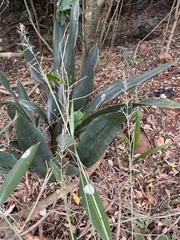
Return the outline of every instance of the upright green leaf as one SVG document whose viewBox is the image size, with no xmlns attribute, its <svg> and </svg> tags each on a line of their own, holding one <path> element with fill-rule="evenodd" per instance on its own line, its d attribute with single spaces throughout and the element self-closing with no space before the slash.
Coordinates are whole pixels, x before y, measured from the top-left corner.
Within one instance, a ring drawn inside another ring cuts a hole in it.
<svg viewBox="0 0 180 240">
<path fill-rule="evenodd" d="M 22 156 L 16 163 L 13 168 L 9 173 L 6 178 L 0 190 L 0 205 L 4 203 L 6 200 L 13 192 L 19 183 L 22 179 L 25 173 L 28 169 L 30 165 L 33 160 L 38 149 L 39 143 L 38 143 L 28 148 Z"/>
<path fill-rule="evenodd" d="M 78 28 L 79 10 L 79 0 L 75 0 L 72 7 L 70 17 L 70 23 L 68 35 L 68 40 L 66 49 L 65 62 L 65 68 L 67 73 L 68 79 L 68 83 L 70 87 L 74 82 L 75 66 L 75 54 L 74 50 L 77 38 L 78 32 Z"/>
<path fill-rule="evenodd" d="M 81 140 L 77 147 L 77 151 L 81 161 L 86 167 L 89 167 L 99 160 L 99 159 L 105 151 L 113 139 L 113 138 L 116 134 L 119 128 L 122 124 L 126 117 L 124 113 L 116 112 L 115 113 L 111 113 L 103 115 L 100 116 L 94 119 L 88 126 L 86 130 L 83 135 Z"/>
<path fill-rule="evenodd" d="M 125 92 L 135 87 L 140 84 L 141 84 L 157 75 L 168 68 L 173 65 L 176 61 L 174 61 L 169 63 L 163 64 L 163 65 L 148 72 L 146 72 L 140 75 L 134 76 L 124 80 L 121 80 L 117 81 L 113 84 L 107 87 L 104 91 L 100 92 L 84 110 L 85 111 L 88 113 L 90 113 L 95 110 L 96 110 L 103 104 Z"/>
<path fill-rule="evenodd" d="M 103 240 L 109 240 L 113 239 L 111 237 L 110 229 L 106 213 L 102 203 L 102 201 L 99 196 L 99 195 L 92 184 L 89 181 L 83 173 L 81 173 L 80 180 L 79 190 L 82 201 L 82 203 L 90 220 L 92 225 L 97 231 Z"/>
<path fill-rule="evenodd" d="M 53 95 L 51 94 L 49 94 L 47 104 L 47 118 L 49 123 L 52 123 L 53 121 L 53 120 L 57 119 L 59 112 L 58 105 L 57 107 L 56 101 L 55 103 L 54 97 L 56 97 L 56 96 L 55 93 L 53 98 Z M 59 102 L 57 98 L 56 99 L 57 101 L 58 102 Z M 60 107 L 60 104 L 59 105 Z"/>
<path fill-rule="evenodd" d="M 32 163 L 32 167 L 43 177 L 47 176 L 46 175 L 47 170 L 47 166 L 46 162 L 49 162 L 52 157 L 52 155 L 43 137 L 40 133 L 38 129 L 26 119 L 22 116 L 18 116 L 15 122 L 15 126 L 16 136 L 20 146 L 23 151 L 25 151 L 31 146 L 37 143 L 40 143 L 39 147 L 33 162 Z"/>
<path fill-rule="evenodd" d="M 53 50 L 54 68 L 54 73 L 56 77 L 60 77 L 60 68 L 62 61 L 63 52 L 64 46 L 65 24 L 61 25 L 56 19 L 54 23 L 53 38 Z"/>
<path fill-rule="evenodd" d="M 24 99 L 28 101 L 30 100 L 28 94 L 26 90 L 20 81 L 18 80 L 17 84 L 18 96 L 19 94 L 19 99 Z"/>
<path fill-rule="evenodd" d="M 94 70 L 98 61 L 98 50 L 97 46 L 94 46 L 89 52 L 87 56 L 83 71 L 81 75 L 81 77 L 79 81 L 76 85 L 75 89 L 73 91 L 74 107 L 75 111 L 78 111 L 84 108 L 86 105 L 89 99 L 89 97 L 92 92 L 94 81 Z"/>
</svg>

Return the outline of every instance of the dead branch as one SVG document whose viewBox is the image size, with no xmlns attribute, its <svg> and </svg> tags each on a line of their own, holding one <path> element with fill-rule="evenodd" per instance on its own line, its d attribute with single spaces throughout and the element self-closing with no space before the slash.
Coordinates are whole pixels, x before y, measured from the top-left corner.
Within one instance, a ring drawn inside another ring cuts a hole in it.
<svg viewBox="0 0 180 240">
<path fill-rule="evenodd" d="M 3 53 L 0 53 L 0 59 L 1 57 L 6 58 L 22 58 L 24 56 L 23 52 L 21 53 L 5 52 L 1 52 Z"/>
<path fill-rule="evenodd" d="M 23 51 L 22 53 L 5 52 L 1 52 L 0 55 L 0 59 L 1 57 L 6 58 L 20 58 L 24 57 Z M 36 57 L 40 60 L 51 61 L 53 61 L 53 58 L 49 57 L 39 56 Z"/>
<path fill-rule="evenodd" d="M 135 50 L 133 58 L 135 61 L 137 53 L 139 47 L 142 42 L 156 30 L 162 23 L 171 13 L 171 12 L 165 16 L 156 26 L 153 30 L 152 28 L 152 31 L 148 34 L 141 40 L 139 41 Z"/>
<path fill-rule="evenodd" d="M 178 0 L 176 5 L 176 9 L 175 12 L 173 25 L 171 30 L 169 38 L 167 44 L 166 49 L 166 53 L 170 52 L 169 51 L 170 46 L 174 33 L 176 27 L 180 14 L 179 10 L 180 10 L 179 8 L 180 4 L 180 0 Z"/>
</svg>

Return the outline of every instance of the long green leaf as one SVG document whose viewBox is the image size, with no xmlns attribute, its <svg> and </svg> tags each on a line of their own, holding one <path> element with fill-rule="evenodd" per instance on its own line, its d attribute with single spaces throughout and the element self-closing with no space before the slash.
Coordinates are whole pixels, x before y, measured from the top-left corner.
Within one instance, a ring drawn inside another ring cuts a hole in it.
<svg viewBox="0 0 180 240">
<path fill-rule="evenodd" d="M 14 118 L 16 114 L 17 112 L 18 114 L 23 116 L 31 122 L 34 122 L 34 118 L 33 113 L 25 108 L 23 108 L 18 99 L 18 102 L 17 102 L 13 100 L 8 100 L 8 101 L 1 103 L 7 105 L 8 109 L 7 108 L 7 112 L 11 119 L 15 119 Z"/>
<path fill-rule="evenodd" d="M 106 213 L 102 203 L 102 201 L 99 196 L 99 195 L 92 184 L 89 181 L 83 173 L 82 173 L 80 177 L 80 181 L 79 190 L 82 202 L 83 205 L 90 220 L 92 225 L 97 231 L 103 240 L 109 240 L 113 238 L 111 238 L 110 229 Z"/>
<path fill-rule="evenodd" d="M 130 78 L 123 80 L 116 81 L 115 83 L 109 86 L 103 91 L 97 95 L 91 103 L 84 109 L 86 111 L 84 112 L 90 113 L 98 108 L 103 104 L 125 92 L 135 87 L 140 84 L 141 84 L 157 75 L 158 74 L 165 70 L 174 64 L 177 61 L 174 61 L 169 63 L 163 64 L 163 65 L 148 72 L 144 73 L 140 75 L 134 76 Z"/>
<path fill-rule="evenodd" d="M 75 54 L 74 50 L 77 38 L 78 32 L 78 28 L 79 10 L 79 0 L 75 0 L 72 7 L 70 17 L 70 23 L 68 35 L 68 41 L 66 49 L 65 64 L 65 68 L 67 73 L 68 79 L 68 83 L 70 87 L 74 82 L 75 66 Z"/>
<path fill-rule="evenodd" d="M 54 99 L 54 97 L 57 99 L 57 102 L 59 102 L 55 95 L 53 92 L 54 96 L 53 98 L 53 95 L 51 94 L 49 94 L 47 104 L 47 118 L 49 123 L 52 123 L 53 121 L 53 120 L 57 119 L 58 113 L 59 115 L 59 110 L 57 109 L 59 109 Z M 61 106 L 59 103 L 59 107 Z"/>
<path fill-rule="evenodd" d="M 43 111 L 38 105 L 39 104 L 33 103 L 35 102 L 31 102 L 29 101 L 24 99 L 20 99 L 19 101 L 22 106 L 28 110 L 32 112 L 36 112 L 44 121 L 46 123 L 47 123 L 47 119 L 46 115 Z"/>
<path fill-rule="evenodd" d="M 178 103 L 174 101 L 170 100 L 166 98 L 148 98 L 150 99 L 143 100 L 138 103 L 133 103 L 133 106 L 155 106 L 167 108 L 180 108 L 180 103 Z"/>
<path fill-rule="evenodd" d="M 94 119 L 88 126 L 86 130 L 83 135 L 81 140 L 77 147 L 77 151 L 79 155 L 81 162 L 87 167 L 89 167 L 93 165 L 100 158 L 107 148 L 113 139 L 113 138 L 121 125 L 126 118 L 125 114 L 117 112 L 115 113 L 111 113 L 103 115 L 100 116 Z"/>
<path fill-rule="evenodd" d="M 87 56 L 83 71 L 81 77 L 74 90 L 73 91 L 74 107 L 75 111 L 79 111 L 79 110 L 84 108 L 86 105 L 89 99 L 89 96 L 92 92 L 94 81 L 94 70 L 98 61 L 98 50 L 97 46 L 94 46 L 89 52 Z"/>
<path fill-rule="evenodd" d="M 59 78 L 60 78 L 61 75 L 60 70 L 62 62 L 63 61 L 65 60 L 63 59 L 64 53 L 64 46 L 65 28 L 65 24 L 61 25 L 57 20 L 54 22 L 53 39 L 53 49 L 54 67 L 54 75 Z M 60 82 L 56 82 L 58 83 L 55 83 L 55 88 L 58 98 L 61 103 L 63 103 L 63 87 Z M 53 98 L 52 101 L 48 102 L 54 104 Z M 49 108 L 51 109 L 52 108 L 49 104 Z"/>
<path fill-rule="evenodd" d="M 53 50 L 54 68 L 54 73 L 56 77 L 60 77 L 60 67 L 62 62 L 62 58 L 64 45 L 64 40 L 63 40 L 65 32 L 65 24 L 61 25 L 56 19 L 54 23 L 53 38 Z"/>
<path fill-rule="evenodd" d="M 13 192 L 19 183 L 22 179 L 25 173 L 28 169 L 30 165 L 33 160 L 38 149 L 39 143 L 36 144 L 32 146 L 28 149 L 26 151 L 22 156 L 17 162 L 7 176 L 0 190 L 0 205 L 4 203 L 6 200 Z"/>
<path fill-rule="evenodd" d="M 52 157 L 52 155 L 43 137 L 40 133 L 38 129 L 26 119 L 24 117 L 20 116 L 18 116 L 15 122 L 15 126 L 16 136 L 20 146 L 23 151 L 25 151 L 31 146 L 35 144 L 40 142 L 40 144 L 34 160 L 32 163 L 32 167 L 43 177 L 45 177 L 46 176 L 47 168 L 46 162 L 49 162 Z"/>
</svg>

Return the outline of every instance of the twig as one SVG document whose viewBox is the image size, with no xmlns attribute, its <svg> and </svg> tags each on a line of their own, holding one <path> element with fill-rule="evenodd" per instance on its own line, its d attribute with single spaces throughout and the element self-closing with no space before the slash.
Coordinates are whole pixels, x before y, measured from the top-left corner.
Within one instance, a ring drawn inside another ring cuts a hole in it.
<svg viewBox="0 0 180 240">
<path fill-rule="evenodd" d="M 29 16 L 30 21 L 32 25 L 38 36 L 47 47 L 52 53 L 53 51 L 52 49 L 49 45 L 40 34 L 38 31 L 38 30 L 35 25 L 32 19 L 32 17 L 28 7 L 27 4 L 26 0 L 24 0 L 25 5 Z"/>
<path fill-rule="evenodd" d="M 25 55 L 23 53 L 19 53 L 7 52 L 3 52 L 1 53 L 0 54 L 0 59 L 1 57 L 6 58 L 12 58 L 13 57 L 17 58 L 21 58 Z"/>
<path fill-rule="evenodd" d="M 176 0 L 174 0 L 173 4 L 171 8 L 171 9 L 167 23 L 164 35 L 162 43 L 161 52 L 161 53 L 165 51 L 164 50 L 163 48 L 166 37 L 168 30 L 169 25 L 171 17 L 171 14 L 175 8 L 174 5 L 175 7 Z"/>
<path fill-rule="evenodd" d="M 12 57 L 18 58 L 22 58 L 24 56 L 23 52 L 21 53 L 5 52 L 1 52 L 3 53 L 0 53 L 0 59 L 1 57 L 6 58 L 14 58 Z M 49 61 L 53 61 L 53 58 L 41 56 L 37 56 L 38 59 L 40 60 L 44 59 L 42 60 Z"/>
<path fill-rule="evenodd" d="M 173 25 L 171 30 L 170 34 L 166 48 L 166 53 L 170 52 L 169 51 L 170 46 L 173 36 L 175 30 L 179 17 L 180 14 L 179 13 L 180 0 L 178 0 L 176 6 L 175 14 L 174 19 Z"/>
<path fill-rule="evenodd" d="M 160 24 L 156 25 L 156 27 L 148 34 L 141 40 L 139 42 L 137 45 L 136 50 L 135 48 L 135 52 L 133 57 L 134 61 L 136 59 L 137 51 L 139 47 L 140 44 L 149 36 L 150 36 L 150 34 L 156 30 L 161 24 L 171 13 L 171 12 L 163 18 L 159 23 Z"/>
<path fill-rule="evenodd" d="M 40 30 L 39 24 L 36 12 L 33 1 L 31 0 L 30 0 L 31 6 L 34 14 L 35 20 L 37 27 L 37 29 L 40 35 L 41 35 Z M 39 44 L 40 50 L 40 54 L 42 54 L 42 43 L 40 37 L 39 40 Z M 27 6 L 27 1 L 26 4 Z M 25 1 L 27 0 L 23 0 Z"/>
<path fill-rule="evenodd" d="M 108 19 L 109 16 L 111 11 L 112 7 L 114 1 L 112 0 L 109 2 L 109 7 L 107 3 L 105 9 L 102 14 L 103 20 L 101 20 L 102 27 L 101 30 L 99 40 L 99 46 L 101 50 L 103 46 L 102 44 L 103 36 L 105 32 Z M 110 27 L 110 24 L 108 24 L 109 28 L 108 27 L 108 31 Z M 104 17 L 105 14 L 105 19 Z M 107 32 L 106 35 L 107 37 Z"/>
<path fill-rule="evenodd" d="M 111 54 L 114 47 L 114 43 L 117 29 L 118 23 L 119 22 L 122 9 L 124 2 L 124 0 L 120 1 L 119 1 L 117 5 L 121 2 L 120 8 L 118 13 L 118 10 L 115 17 L 115 22 L 113 27 L 113 31 L 111 40 L 110 51 L 109 49 L 110 54 Z"/>
</svg>

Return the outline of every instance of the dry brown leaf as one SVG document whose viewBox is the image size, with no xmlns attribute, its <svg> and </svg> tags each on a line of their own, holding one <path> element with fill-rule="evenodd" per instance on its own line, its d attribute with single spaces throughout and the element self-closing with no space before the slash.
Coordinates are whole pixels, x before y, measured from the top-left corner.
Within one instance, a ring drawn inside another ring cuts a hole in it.
<svg viewBox="0 0 180 240">
<path fill-rule="evenodd" d="M 144 43 L 143 44 L 142 43 L 140 47 L 141 51 L 146 52 L 148 49 L 147 45 Z"/>
<path fill-rule="evenodd" d="M 160 63 L 163 64 L 167 62 L 169 62 L 173 60 L 172 56 L 168 53 L 163 53 L 159 55 Z"/>
<path fill-rule="evenodd" d="M 159 138 L 158 136 L 158 138 L 154 140 L 154 143 L 156 147 L 161 146 L 165 144 L 164 138 L 160 136 Z"/>
<path fill-rule="evenodd" d="M 146 136 L 142 133 L 140 133 L 139 140 L 137 146 L 137 147 L 134 153 L 137 154 L 141 154 L 149 150 L 150 149 L 150 145 L 149 141 Z"/>
</svg>

